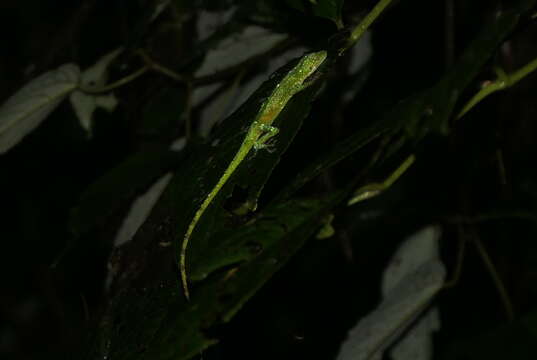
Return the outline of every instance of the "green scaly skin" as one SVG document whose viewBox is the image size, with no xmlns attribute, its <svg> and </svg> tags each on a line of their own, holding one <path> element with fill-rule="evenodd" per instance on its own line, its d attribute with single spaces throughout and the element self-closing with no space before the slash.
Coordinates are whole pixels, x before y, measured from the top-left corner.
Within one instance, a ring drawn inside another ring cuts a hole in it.
<svg viewBox="0 0 537 360">
<path fill-rule="evenodd" d="M 272 126 L 272 124 L 291 98 L 309 85 L 305 82 L 307 78 L 315 72 L 328 56 L 325 50 L 304 55 L 293 69 L 289 71 L 279 84 L 278 83 L 272 93 L 262 105 L 259 112 L 250 126 L 247 132 L 246 136 L 236 154 L 214 187 L 209 193 L 196 212 L 184 236 L 181 247 L 180 260 L 180 266 L 181 280 L 185 296 L 187 300 L 190 298 L 186 268 L 186 252 L 189 241 L 200 219 L 203 215 L 205 211 L 238 167 L 248 155 L 252 149 L 256 150 L 266 148 L 268 140 L 278 133 L 278 129 Z"/>
</svg>

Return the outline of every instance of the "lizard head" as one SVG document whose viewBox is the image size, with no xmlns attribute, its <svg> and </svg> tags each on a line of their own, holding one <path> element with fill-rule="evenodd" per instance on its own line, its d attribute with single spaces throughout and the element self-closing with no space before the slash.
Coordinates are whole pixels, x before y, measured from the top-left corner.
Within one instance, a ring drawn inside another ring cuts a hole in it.
<svg viewBox="0 0 537 360">
<path fill-rule="evenodd" d="M 323 51 L 314 52 L 309 54 L 304 55 L 300 60 L 299 65 L 298 63 L 297 69 L 300 69 L 300 76 L 303 80 L 303 83 L 317 70 L 327 57 L 327 52 L 323 50 Z"/>
</svg>

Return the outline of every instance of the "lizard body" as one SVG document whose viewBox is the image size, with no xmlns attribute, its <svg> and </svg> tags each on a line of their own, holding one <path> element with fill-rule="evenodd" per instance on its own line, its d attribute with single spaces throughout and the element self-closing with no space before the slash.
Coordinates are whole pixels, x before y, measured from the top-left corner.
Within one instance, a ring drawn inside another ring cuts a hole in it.
<svg viewBox="0 0 537 360">
<path fill-rule="evenodd" d="M 208 207 L 238 167 L 248 155 L 252 149 L 257 150 L 266 148 L 268 140 L 278 133 L 278 129 L 272 126 L 273 123 L 290 99 L 296 94 L 308 86 L 306 79 L 316 71 L 326 58 L 327 54 L 325 50 L 304 55 L 296 66 L 292 68 L 276 86 L 269 97 L 263 102 L 258 113 L 250 126 L 244 139 L 237 152 L 220 178 L 201 204 L 195 213 L 188 227 L 181 244 L 180 265 L 181 280 L 185 297 L 189 299 L 189 295 L 188 282 L 186 268 L 186 252 L 189 241 L 199 221 Z"/>
</svg>

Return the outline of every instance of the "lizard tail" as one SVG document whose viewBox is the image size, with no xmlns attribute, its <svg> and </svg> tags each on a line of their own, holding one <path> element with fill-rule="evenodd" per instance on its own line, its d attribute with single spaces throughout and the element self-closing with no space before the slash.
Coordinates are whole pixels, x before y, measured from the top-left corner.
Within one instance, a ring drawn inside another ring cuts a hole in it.
<svg viewBox="0 0 537 360">
<path fill-rule="evenodd" d="M 250 144 L 249 140 L 245 140 L 241 148 L 247 146 L 247 150 L 243 151 L 239 150 L 229 165 L 220 179 L 202 203 L 196 212 L 186 232 L 181 246 L 180 261 L 180 265 L 181 281 L 185 297 L 188 301 L 190 298 L 186 267 L 186 252 L 190 238 L 198 222 L 210 204 L 233 173 L 240 163 L 246 156 L 251 147 L 253 147 L 253 142 Z"/>
<path fill-rule="evenodd" d="M 180 256 L 180 267 L 181 281 L 185 298 L 190 301 L 190 294 L 188 284 L 186 265 L 186 253 L 190 239 L 198 222 L 209 205 L 230 176 L 231 172 L 226 172 L 219 182 L 217 184 L 205 199 L 195 214 L 192 221 L 189 225 L 182 242 Z"/>
<path fill-rule="evenodd" d="M 188 285 L 186 269 L 186 250 L 188 243 L 189 238 L 185 237 L 183 241 L 182 246 L 180 257 L 180 265 L 181 281 L 185 298 L 188 302 L 190 299 L 190 297 Z"/>
</svg>

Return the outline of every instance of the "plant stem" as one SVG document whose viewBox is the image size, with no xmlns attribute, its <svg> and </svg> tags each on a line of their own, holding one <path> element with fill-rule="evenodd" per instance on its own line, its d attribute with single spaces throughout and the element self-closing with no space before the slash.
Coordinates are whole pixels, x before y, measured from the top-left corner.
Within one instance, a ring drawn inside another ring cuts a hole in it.
<svg viewBox="0 0 537 360">
<path fill-rule="evenodd" d="M 353 46 L 364 34 L 366 31 L 391 2 L 393 0 L 380 0 L 375 6 L 358 25 L 354 28 L 346 45 L 340 52 L 340 55 L 349 48 Z"/>
<path fill-rule="evenodd" d="M 528 75 L 537 69 L 537 58 L 536 58 L 518 70 L 513 73 L 509 78 L 509 85 L 511 86 L 515 84 L 526 76 Z"/>
<path fill-rule="evenodd" d="M 110 84 L 97 88 L 90 88 L 82 86 L 79 87 L 80 90 L 85 93 L 94 94 L 105 93 L 125 85 L 139 77 L 149 70 L 149 66 L 144 66 L 132 73 Z"/>
<path fill-rule="evenodd" d="M 405 173 L 408 168 L 412 165 L 415 160 L 415 155 L 411 153 L 405 160 L 384 182 L 385 188 L 389 188 L 399 177 Z"/>
<path fill-rule="evenodd" d="M 443 289 L 447 289 L 455 287 L 457 285 L 462 273 L 464 260 L 465 252 L 467 241 L 464 234 L 463 227 L 460 223 L 457 227 L 458 233 L 458 247 L 455 266 L 453 272 L 452 278 L 444 283 Z"/>
<path fill-rule="evenodd" d="M 174 71 L 162 65 L 155 61 L 147 55 L 144 50 L 139 49 L 138 53 L 149 68 L 164 75 L 169 77 L 174 80 L 178 82 L 185 83 L 187 82 L 185 78 L 181 75 Z"/>
<path fill-rule="evenodd" d="M 493 93 L 512 86 L 537 69 L 537 58 L 536 58 L 510 75 L 505 74 L 500 70 L 498 71 L 498 77 L 495 81 L 488 83 L 477 93 L 469 100 L 457 116 L 458 120 L 485 98 Z"/>
<path fill-rule="evenodd" d="M 473 243 L 476 247 L 478 254 L 480 255 L 483 262 L 491 277 L 498 292 L 506 313 L 506 315 L 509 321 L 513 321 L 514 317 L 514 313 L 512 304 L 508 293 L 503 282 L 500 277 L 491 259 L 482 243 L 478 237 L 473 237 Z"/>
<path fill-rule="evenodd" d="M 415 159 L 415 155 L 411 154 L 406 158 L 404 162 L 400 164 L 396 170 L 392 173 L 381 183 L 375 182 L 367 184 L 361 187 L 357 190 L 352 198 L 348 201 L 347 205 L 349 206 L 354 204 L 371 198 L 379 195 L 393 185 L 394 182 L 405 173 L 408 168 L 412 165 Z"/>
</svg>

